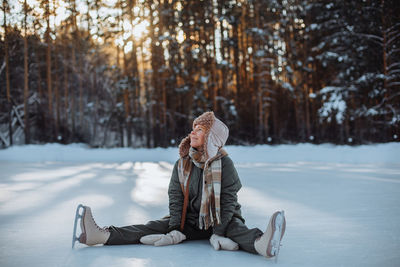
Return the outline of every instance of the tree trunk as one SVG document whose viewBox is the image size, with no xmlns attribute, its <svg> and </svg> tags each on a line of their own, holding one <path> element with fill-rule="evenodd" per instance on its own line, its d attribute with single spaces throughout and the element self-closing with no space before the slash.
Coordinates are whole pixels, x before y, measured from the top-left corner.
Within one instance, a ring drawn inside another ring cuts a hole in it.
<svg viewBox="0 0 400 267">
<path fill-rule="evenodd" d="M 29 144 L 30 143 L 29 124 L 29 114 L 28 105 L 29 91 L 28 84 L 29 86 L 28 67 L 28 51 L 27 30 L 27 19 L 28 7 L 26 1 L 26 0 L 24 2 L 24 39 L 23 37 L 24 43 L 24 122 L 25 126 L 24 130 L 25 134 L 25 144 Z"/>
<path fill-rule="evenodd" d="M 305 110 L 305 120 L 306 126 L 305 124 L 306 136 L 309 141 L 310 139 L 311 134 L 310 127 L 310 116 L 309 91 L 308 86 L 307 84 L 303 84 L 304 88 L 304 92 Z"/>
<path fill-rule="evenodd" d="M 11 102 L 8 102 L 9 112 L 9 143 L 10 141 L 9 145 L 12 146 L 13 144 L 13 137 L 12 120 L 12 116 L 13 106 Z"/>
<path fill-rule="evenodd" d="M 9 10 L 8 2 L 7 0 L 3 0 L 3 18 L 4 36 L 5 54 L 6 74 L 6 90 L 7 100 L 10 104 L 11 98 L 10 91 L 10 87 L 9 68 L 9 56 L 8 37 L 8 32 L 7 17 L 6 15 Z"/>
<path fill-rule="evenodd" d="M 41 62 L 39 54 L 40 53 L 40 49 L 38 48 L 36 52 L 34 53 L 35 55 L 35 59 L 37 66 L 37 75 L 38 79 L 37 83 L 39 98 L 41 102 L 43 100 L 42 83 L 41 66 Z"/>
<path fill-rule="evenodd" d="M 235 72 L 236 84 L 236 88 L 235 101 L 238 107 L 240 108 L 241 98 L 241 88 L 240 77 L 239 58 L 239 29 L 238 31 L 239 26 L 236 22 L 233 26 L 233 39 L 234 45 L 233 50 L 234 60 Z"/>
<path fill-rule="evenodd" d="M 4 32 L 5 54 L 6 74 L 5 72 L 6 78 L 6 89 L 7 101 L 9 109 L 9 145 L 12 146 L 13 144 L 13 139 L 12 120 L 12 107 L 10 91 L 10 85 L 9 64 L 9 57 L 8 36 L 8 32 L 7 17 L 6 15 L 9 10 L 8 2 L 7 0 L 3 0 L 3 14 Z"/>
<path fill-rule="evenodd" d="M 222 59 L 223 65 L 220 72 L 222 80 L 220 95 L 220 96 L 225 97 L 227 96 L 227 80 L 229 68 L 226 64 L 230 64 L 226 60 L 226 46 L 224 40 L 224 27 L 222 21 L 219 22 L 220 30 L 220 34 L 221 38 L 220 43 L 220 51 Z M 222 2 L 224 1 L 218 1 L 218 17 L 220 18 L 224 16 L 223 11 Z M 234 105 L 237 105 L 236 101 Z"/>
<path fill-rule="evenodd" d="M 80 66 L 77 66 L 76 59 L 76 50 L 80 48 L 79 41 L 80 43 L 80 35 L 76 19 L 78 14 L 76 8 L 76 1 L 72 0 L 72 16 L 74 35 L 75 41 L 72 45 L 72 50 L 71 54 L 72 60 L 72 66 L 73 74 L 77 76 L 78 80 L 78 87 L 80 92 L 81 90 L 81 85 L 82 87 L 81 81 Z M 71 104 L 70 106 L 72 122 L 72 134 L 75 135 L 76 133 L 76 107 L 75 109 L 76 94 L 73 89 L 75 87 L 72 87 L 72 89 L 70 93 Z M 80 63 L 80 61 L 77 62 Z"/>
<path fill-rule="evenodd" d="M 51 47 L 52 47 L 50 35 L 50 30 L 51 32 L 50 25 L 50 12 L 49 1 L 50 0 L 46 1 L 46 12 L 45 10 L 46 18 L 46 25 L 47 23 L 46 32 L 46 42 L 47 46 L 46 55 L 46 67 L 47 81 L 48 97 L 48 101 L 49 115 L 51 118 L 53 114 L 52 109 L 52 87 L 51 66 Z"/>
<path fill-rule="evenodd" d="M 126 125 L 127 129 L 127 145 L 128 147 L 132 147 L 132 138 L 131 117 L 132 119 L 131 112 L 131 102 L 130 97 L 131 99 L 130 88 L 129 78 L 128 61 L 127 56 L 125 52 L 126 42 L 124 42 L 123 51 L 123 61 L 124 59 L 123 69 L 124 79 L 128 80 L 127 81 L 128 87 L 124 89 L 124 93 L 123 91 L 124 96 L 125 116 Z M 122 32 L 125 32 L 123 25 L 122 26 Z"/>
<path fill-rule="evenodd" d="M 381 18 L 382 28 L 381 26 L 383 38 L 382 45 L 383 72 L 384 76 L 384 82 L 382 90 L 383 92 L 384 90 L 385 94 L 384 98 L 387 99 L 388 97 L 387 83 L 388 77 L 388 64 L 387 59 L 388 61 L 387 51 L 388 47 L 387 46 L 387 38 L 386 29 L 387 31 L 386 18 L 387 14 L 383 11 L 385 11 L 385 1 L 381 0 L 381 14 L 382 14 Z M 390 137 L 391 133 L 387 131 L 390 131 L 390 127 L 388 127 L 388 123 L 384 123 L 385 133 L 385 134 L 389 134 Z M 387 113 L 385 113 L 384 116 L 384 121 L 386 122 L 390 120 Z"/>
<path fill-rule="evenodd" d="M 64 88 L 64 118 L 63 116 L 64 125 L 67 129 L 69 124 L 68 122 L 69 120 L 68 119 L 70 112 L 68 111 L 69 105 L 69 85 L 68 76 L 69 78 L 68 71 L 68 67 L 69 65 L 67 61 L 65 60 L 69 59 L 69 55 L 68 44 L 67 46 L 68 41 L 66 37 L 64 40 L 64 64 L 63 68 Z"/>
<path fill-rule="evenodd" d="M 132 74 L 134 90 L 133 95 L 133 116 L 136 117 L 140 116 L 140 103 L 139 99 L 140 95 L 140 80 L 138 68 L 137 49 L 136 42 L 134 37 L 132 34 L 132 40 L 131 38 L 132 44 L 131 60 L 132 68 Z M 134 5 L 134 1 L 129 1 L 129 11 L 128 9 L 130 20 L 131 25 L 132 29 L 134 26 L 133 21 L 134 23 L 134 15 L 132 11 L 132 9 Z"/>
<path fill-rule="evenodd" d="M 60 102 L 59 93 L 59 85 L 58 64 L 58 54 L 59 54 L 57 42 L 56 43 L 57 38 L 55 35 L 55 56 L 54 61 L 55 79 L 54 83 L 55 97 L 55 102 L 56 106 L 55 113 L 56 111 L 55 126 L 55 136 L 59 141 L 59 129 L 60 117 L 59 100 Z M 56 2 L 57 1 L 53 0 L 53 5 L 54 11 L 53 9 L 54 19 L 54 29 L 56 29 L 56 23 L 55 25 L 56 17 Z M 56 36 L 56 31 L 54 33 Z"/>
<path fill-rule="evenodd" d="M 75 134 L 76 132 L 76 123 L 75 119 L 76 115 L 75 102 L 75 94 L 73 89 L 74 87 L 71 88 L 70 97 L 70 109 L 72 128 L 72 134 Z M 77 75 L 76 70 L 76 57 L 75 48 L 73 44 L 71 53 L 72 63 L 72 69 L 74 72 L 73 74 Z"/>
<path fill-rule="evenodd" d="M 59 135 L 60 115 L 60 111 L 59 104 L 60 100 L 59 93 L 59 82 L 58 67 L 57 56 L 54 60 L 55 78 L 54 84 L 55 96 L 55 102 L 56 106 L 55 109 L 56 113 L 55 124 L 55 135 L 58 140 Z M 58 51 L 57 44 L 55 46 L 55 54 L 58 55 Z"/>
<path fill-rule="evenodd" d="M 212 44 L 213 52 L 213 54 L 211 68 L 211 87 L 210 96 L 212 103 L 212 107 L 213 109 L 217 114 L 218 110 L 217 102 L 218 90 L 218 73 L 216 64 L 217 60 L 216 38 L 215 33 L 216 27 L 215 29 L 215 24 L 213 23 L 212 33 L 211 34 L 213 46 Z M 214 6 L 213 8 L 212 17 L 212 21 L 214 21 L 214 15 L 215 17 L 214 10 Z"/>
<path fill-rule="evenodd" d="M 82 67 L 83 61 L 80 54 L 78 57 L 78 78 L 79 86 L 78 84 L 79 90 L 79 119 L 80 127 L 84 127 L 83 119 L 84 119 L 83 97 L 83 65 Z"/>
</svg>

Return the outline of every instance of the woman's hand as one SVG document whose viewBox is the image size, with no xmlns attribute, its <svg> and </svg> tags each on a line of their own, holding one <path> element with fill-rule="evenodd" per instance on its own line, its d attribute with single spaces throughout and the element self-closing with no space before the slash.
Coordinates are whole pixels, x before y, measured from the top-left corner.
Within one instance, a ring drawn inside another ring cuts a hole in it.
<svg viewBox="0 0 400 267">
<path fill-rule="evenodd" d="M 186 239 L 185 235 L 179 231 L 175 230 L 172 231 L 166 234 L 155 234 L 143 236 L 140 240 L 142 244 L 158 246 L 163 246 L 177 244 L 182 242 L 182 241 Z"/>
<path fill-rule="evenodd" d="M 210 242 L 212 246 L 213 246 L 215 250 L 221 250 L 219 249 L 226 250 L 237 250 L 239 249 L 239 245 L 237 243 L 226 237 L 221 236 L 214 234 L 213 234 L 210 239 Z"/>
</svg>

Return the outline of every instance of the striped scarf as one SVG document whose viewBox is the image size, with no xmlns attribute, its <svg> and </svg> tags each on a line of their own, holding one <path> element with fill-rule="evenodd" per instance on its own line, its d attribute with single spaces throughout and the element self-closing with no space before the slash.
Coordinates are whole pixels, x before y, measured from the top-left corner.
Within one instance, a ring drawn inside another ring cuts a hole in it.
<svg viewBox="0 0 400 267">
<path fill-rule="evenodd" d="M 190 174 L 192 167 L 192 163 L 198 167 L 203 169 L 202 186 L 203 184 L 200 210 L 199 215 L 199 229 L 207 229 L 211 226 L 221 224 L 220 196 L 221 192 L 221 179 L 222 169 L 221 158 L 227 155 L 227 152 L 223 149 L 219 150 L 216 156 L 206 161 L 204 154 L 190 147 L 189 155 L 180 159 L 178 165 L 178 175 L 182 190 L 185 194 Z"/>
</svg>

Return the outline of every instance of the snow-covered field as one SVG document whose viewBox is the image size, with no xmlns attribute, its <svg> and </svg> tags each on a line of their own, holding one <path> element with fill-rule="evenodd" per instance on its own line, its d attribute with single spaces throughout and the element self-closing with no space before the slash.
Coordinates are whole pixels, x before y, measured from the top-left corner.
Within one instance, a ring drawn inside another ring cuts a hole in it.
<svg viewBox="0 0 400 267">
<path fill-rule="evenodd" d="M 71 250 L 71 239 L 75 209 L 79 202 L 91 206 L 98 224 L 103 226 L 112 224 L 118 226 L 141 223 L 164 216 L 168 213 L 167 189 L 173 164 L 177 158 L 177 149 L 89 149 L 82 145 L 72 145 L 66 146 L 51 144 L 40 146 L 20 146 L 0 151 L 0 266 L 206 266 L 274 266 L 274 261 L 241 251 L 231 252 L 214 250 L 207 241 L 188 241 L 175 246 L 155 247 L 140 245 L 86 247 L 80 244 Z M 264 229 L 270 216 L 275 210 L 284 209 L 287 217 L 287 230 L 284 238 L 278 266 L 400 266 L 400 143 L 384 144 L 354 147 L 304 144 L 296 145 L 241 147 L 230 146 L 226 148 L 235 163 L 243 185 L 239 198 L 248 226 Z"/>
</svg>

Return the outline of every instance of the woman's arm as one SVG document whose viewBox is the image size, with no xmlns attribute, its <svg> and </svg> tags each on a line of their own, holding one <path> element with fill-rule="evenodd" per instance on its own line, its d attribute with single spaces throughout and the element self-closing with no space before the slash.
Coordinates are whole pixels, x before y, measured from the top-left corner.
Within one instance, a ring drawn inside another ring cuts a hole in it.
<svg viewBox="0 0 400 267">
<path fill-rule="evenodd" d="M 184 197 L 179 180 L 178 173 L 178 164 L 179 160 L 175 164 L 170 181 L 169 186 L 168 192 L 169 198 L 169 213 L 170 211 L 169 231 L 175 230 L 179 230 L 180 226 L 183 205 L 184 201 Z"/>
<path fill-rule="evenodd" d="M 237 201 L 237 193 L 241 187 L 241 183 L 237 172 L 231 159 L 227 156 L 222 159 L 222 166 L 221 189 L 220 203 L 221 209 L 221 224 L 213 227 L 214 234 L 225 236 L 226 228 L 239 205 Z"/>
</svg>

